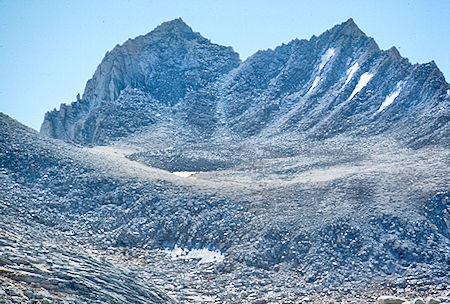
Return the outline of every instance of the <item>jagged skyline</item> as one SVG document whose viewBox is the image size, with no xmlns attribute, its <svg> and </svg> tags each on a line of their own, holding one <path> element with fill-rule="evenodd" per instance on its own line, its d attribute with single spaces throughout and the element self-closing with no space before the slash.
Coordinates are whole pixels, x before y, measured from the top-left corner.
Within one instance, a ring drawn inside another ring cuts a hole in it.
<svg viewBox="0 0 450 304">
<path fill-rule="evenodd" d="M 121 130 L 122 136 L 136 131 L 135 126 L 158 124 L 162 119 L 190 125 L 207 138 L 214 129 L 219 140 L 230 133 L 245 136 L 280 133 L 295 126 L 300 131 L 327 137 L 348 131 L 367 134 L 389 131 L 393 137 L 420 144 L 440 141 L 445 131 L 438 135 L 444 126 L 437 117 L 445 118 L 445 107 L 441 107 L 449 95 L 448 84 L 435 62 L 413 65 L 393 47 L 388 50 L 381 50 L 374 39 L 366 35 L 351 18 L 308 40 L 293 40 L 274 49 L 259 51 L 243 62 L 232 48 L 212 43 L 179 18 L 161 24 L 150 33 L 128 40 L 107 53 L 76 103 L 62 104 L 59 110 L 48 112 L 40 129 L 41 133 L 51 137 L 83 143 L 100 143 L 116 137 L 113 130 Z M 431 123 L 416 123 L 426 116 Z M 359 102 L 352 102 L 355 97 Z"/>
<path fill-rule="evenodd" d="M 349 1 L 336 7 L 330 2 L 311 4 L 286 2 L 282 5 L 249 2 L 244 4 L 230 3 L 218 5 L 199 2 L 193 4 L 173 3 L 165 5 L 148 2 L 127 6 L 125 2 L 115 2 L 105 7 L 100 1 L 93 5 L 86 2 L 52 4 L 43 2 L 25 5 L 5 0 L 1 5 L 2 20 L 0 40 L 0 65 L 4 67 L 0 75 L 0 111 L 5 112 L 28 126 L 38 129 L 45 112 L 64 103 L 74 101 L 77 93 L 82 93 L 86 80 L 92 76 L 100 59 L 118 43 L 122 43 L 128 38 L 147 33 L 162 22 L 180 17 L 195 30 L 216 43 L 231 46 L 244 59 L 260 49 L 272 48 L 296 38 L 309 39 L 313 34 L 318 35 L 327 29 L 352 17 L 364 32 L 375 39 L 383 50 L 395 45 L 403 56 L 409 58 L 412 63 L 423 63 L 435 60 L 444 75 L 448 75 L 446 47 L 439 48 L 432 42 L 449 43 L 443 39 L 448 28 L 444 19 L 450 7 L 445 1 L 404 3 L 360 3 Z"/>
</svg>

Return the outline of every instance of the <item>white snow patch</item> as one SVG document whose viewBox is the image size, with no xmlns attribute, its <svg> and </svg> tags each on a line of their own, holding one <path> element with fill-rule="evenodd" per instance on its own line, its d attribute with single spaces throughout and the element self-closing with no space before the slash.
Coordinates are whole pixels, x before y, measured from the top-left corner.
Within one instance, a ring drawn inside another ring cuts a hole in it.
<svg viewBox="0 0 450 304">
<path fill-rule="evenodd" d="M 373 74 L 366 72 L 363 74 L 362 74 L 358 83 L 353 91 L 347 100 L 348 101 L 349 101 L 359 92 L 364 88 L 374 75 L 375 74 Z"/>
<path fill-rule="evenodd" d="M 211 297 L 212 296 L 200 295 L 190 295 L 186 297 L 191 301 L 188 302 L 197 303 L 208 303 L 206 302 L 212 303 L 216 303 L 218 302 L 217 298 Z"/>
<path fill-rule="evenodd" d="M 382 111 L 387 107 L 392 104 L 401 91 L 403 82 L 401 80 L 396 86 L 396 90 L 386 97 L 385 101 L 383 102 L 377 112 L 378 113 Z"/>
<path fill-rule="evenodd" d="M 308 91 L 307 94 L 310 94 L 313 90 L 318 84 L 320 80 L 320 77 L 315 77 L 315 78 L 312 85 Z"/>
<path fill-rule="evenodd" d="M 172 172 L 174 175 L 182 177 L 189 177 L 197 173 L 197 172 L 182 171 L 178 171 L 176 172 Z"/>
<path fill-rule="evenodd" d="M 320 64 L 319 65 L 319 72 L 320 72 L 329 60 L 333 57 L 335 53 L 335 49 L 334 48 L 330 48 L 325 52 L 326 53 L 322 55 Z"/>
<path fill-rule="evenodd" d="M 356 63 L 354 64 L 347 70 L 346 75 L 347 73 L 347 78 L 345 82 L 344 87 L 345 87 L 352 78 L 354 74 L 359 68 L 359 65 L 360 64 Z"/>
<path fill-rule="evenodd" d="M 220 262 L 224 260 L 224 255 L 219 251 L 210 251 L 208 248 L 194 249 L 189 250 L 180 248 L 176 246 L 173 250 L 166 250 L 166 253 L 171 256 L 172 259 L 176 260 L 180 260 L 199 259 L 199 263 L 215 263 Z"/>
</svg>

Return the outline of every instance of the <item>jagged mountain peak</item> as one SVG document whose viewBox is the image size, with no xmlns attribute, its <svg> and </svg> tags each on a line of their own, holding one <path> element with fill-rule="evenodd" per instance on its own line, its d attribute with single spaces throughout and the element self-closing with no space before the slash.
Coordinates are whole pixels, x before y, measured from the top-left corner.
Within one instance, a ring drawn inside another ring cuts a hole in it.
<svg viewBox="0 0 450 304">
<path fill-rule="evenodd" d="M 318 37 L 318 41 L 326 40 L 333 44 L 354 43 L 363 41 L 369 43 L 370 47 L 374 50 L 379 50 L 378 46 L 373 39 L 367 36 L 357 25 L 352 18 L 342 23 L 335 26 L 329 30 L 326 31 Z"/>
<path fill-rule="evenodd" d="M 177 31 L 189 33 L 193 32 L 191 27 L 185 23 L 182 19 L 183 18 L 177 18 L 172 20 L 164 22 L 157 26 L 154 30 L 155 31 L 164 31 L 166 32 Z"/>
<path fill-rule="evenodd" d="M 392 47 L 388 50 L 387 51 L 389 55 L 398 60 L 402 59 L 402 57 L 400 53 L 396 47 L 394 46 Z"/>
<path fill-rule="evenodd" d="M 248 58 L 264 54 L 266 56 L 276 54 L 280 52 L 295 53 L 300 50 L 304 51 L 306 46 L 310 43 L 316 44 L 320 53 L 324 53 L 329 48 L 347 47 L 350 45 L 354 45 L 366 48 L 372 51 L 379 51 L 379 48 L 374 39 L 369 37 L 360 29 L 352 18 L 349 18 L 348 20 L 331 28 L 332 29 L 327 30 L 318 36 L 314 35 L 309 40 L 305 39 L 299 39 L 297 38 L 293 39 L 287 43 L 283 43 L 273 49 L 262 50 L 258 51 L 253 55 Z"/>
<path fill-rule="evenodd" d="M 164 49 L 169 42 L 172 49 L 188 47 L 186 45 L 205 44 L 214 45 L 210 40 L 204 37 L 199 33 L 193 31 L 191 27 L 186 24 L 181 18 L 178 18 L 173 20 L 162 23 L 146 34 L 138 36 L 135 38 L 131 38 L 122 44 L 117 44 L 113 50 L 107 52 L 103 60 L 104 61 L 110 58 L 116 57 L 123 53 L 133 53 L 136 55 L 142 54 L 147 48 L 155 47 L 156 48 L 161 48 L 161 43 Z"/>
<path fill-rule="evenodd" d="M 122 93 L 128 94 L 125 89 L 137 89 L 144 93 L 149 95 L 149 99 L 159 104 L 172 106 L 181 102 L 188 92 L 197 90 L 216 80 L 240 64 L 239 56 L 232 48 L 215 44 L 194 31 L 179 18 L 162 24 L 146 35 L 127 40 L 124 44 L 116 46 L 112 51 L 107 53 L 92 77 L 87 83 L 82 99 L 69 105 L 61 105 L 60 111 L 53 111 L 46 114 L 44 123 L 41 127 L 41 132 L 49 136 L 74 141 L 88 142 L 93 140 L 91 132 L 86 132 L 86 128 L 98 128 L 102 122 L 97 116 L 99 112 L 117 102 Z M 121 101 L 128 99 L 122 97 Z"/>
<path fill-rule="evenodd" d="M 358 26 L 352 18 L 351 18 L 346 21 L 333 27 L 333 28 L 329 30 L 330 32 L 335 34 L 353 37 L 357 37 L 366 36 L 366 35 Z"/>
<path fill-rule="evenodd" d="M 214 44 L 191 29 L 181 18 L 163 23 L 147 34 L 128 41 L 105 57 L 92 79 L 88 81 L 82 102 L 66 106 L 47 115 L 41 130 L 45 135 L 86 144 L 99 143 L 112 139 L 129 135 L 144 127 L 159 123 L 159 116 L 170 120 L 174 128 L 189 126 L 197 128 L 202 136 L 212 137 L 229 132 L 243 138 L 254 135 L 293 132 L 319 138 L 357 130 L 379 134 L 389 129 L 399 131 L 398 125 L 401 116 L 404 131 L 412 125 L 408 121 L 414 120 L 411 109 L 428 113 L 426 108 L 415 108 L 422 104 L 432 105 L 440 102 L 429 96 L 441 96 L 448 85 L 438 77 L 428 77 L 438 68 L 432 63 L 418 67 L 411 65 L 395 48 L 385 51 L 380 50 L 374 39 L 363 34 L 352 18 L 309 40 L 295 40 L 271 50 L 259 51 L 242 63 L 232 48 Z M 436 111 L 436 121 L 445 114 Z M 116 128 L 123 130 L 116 133 Z"/>
<path fill-rule="evenodd" d="M 341 31 L 345 31 L 349 33 L 353 33 L 364 34 L 360 28 L 358 26 L 353 19 L 354 18 L 349 18 L 348 20 L 334 27 L 340 29 Z"/>
<path fill-rule="evenodd" d="M 143 37 L 158 36 L 165 39 L 169 37 L 176 37 L 190 41 L 196 40 L 202 43 L 206 43 L 210 41 L 202 36 L 199 32 L 194 32 L 191 27 L 184 22 L 181 18 L 177 18 L 163 23 L 159 25 L 153 30 Z"/>
</svg>

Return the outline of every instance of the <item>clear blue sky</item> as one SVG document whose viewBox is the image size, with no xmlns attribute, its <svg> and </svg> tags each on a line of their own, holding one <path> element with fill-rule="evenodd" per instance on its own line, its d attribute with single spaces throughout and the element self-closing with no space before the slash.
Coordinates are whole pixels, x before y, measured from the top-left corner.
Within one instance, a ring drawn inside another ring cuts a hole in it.
<svg viewBox="0 0 450 304">
<path fill-rule="evenodd" d="M 74 1 L 56 0 L 0 0 L 0 110 L 32 128 L 38 129 L 46 111 L 74 101 L 77 93 L 82 93 L 86 82 L 92 75 L 106 52 L 130 38 L 146 33 L 162 22 L 180 17 L 195 30 L 216 43 L 231 46 L 245 59 L 259 49 L 271 48 L 296 38 L 310 38 L 351 17 L 366 34 L 374 38 L 382 49 L 387 49 L 395 45 L 403 56 L 408 57 L 412 63 L 435 61 L 448 80 L 450 76 L 449 52 L 450 48 L 450 0 L 373 0 L 287 1 L 241 0 L 215 1 L 107 0 Z"/>
</svg>

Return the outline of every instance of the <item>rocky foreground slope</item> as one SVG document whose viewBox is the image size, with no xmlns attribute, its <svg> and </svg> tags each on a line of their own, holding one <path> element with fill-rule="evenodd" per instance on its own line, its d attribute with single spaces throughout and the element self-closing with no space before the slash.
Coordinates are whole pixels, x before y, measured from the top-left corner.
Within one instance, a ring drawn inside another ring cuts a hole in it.
<svg viewBox="0 0 450 304">
<path fill-rule="evenodd" d="M 407 297 L 437 295 L 448 289 L 450 252 L 449 209 L 449 86 L 435 64 L 412 65 L 395 50 L 383 51 L 350 20 L 310 40 L 295 40 L 274 50 L 260 51 L 242 63 L 231 48 L 215 45 L 178 19 L 158 26 L 153 32 L 119 45 L 106 55 L 79 100 L 47 114 L 39 134 L 0 114 L 0 278 L 4 301 L 47 301 L 103 303 L 208 302 L 234 303 L 311 301 L 328 303 L 350 300 L 360 303 L 374 302 L 381 293 Z"/>
</svg>

